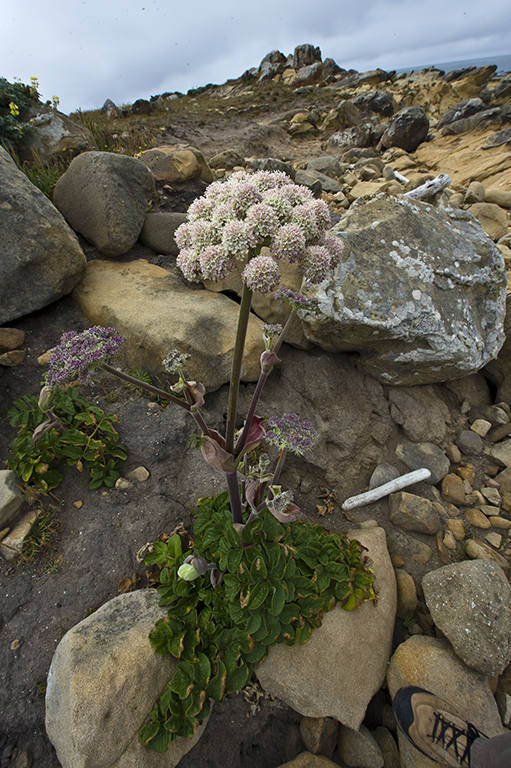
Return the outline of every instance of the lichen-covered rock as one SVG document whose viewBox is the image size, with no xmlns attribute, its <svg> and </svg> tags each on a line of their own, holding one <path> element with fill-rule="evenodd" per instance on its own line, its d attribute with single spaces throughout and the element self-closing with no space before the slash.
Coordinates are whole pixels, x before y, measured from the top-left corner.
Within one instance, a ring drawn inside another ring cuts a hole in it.
<svg viewBox="0 0 511 768">
<path fill-rule="evenodd" d="M 304 332 L 308 339 L 328 351 L 357 351 L 361 354 L 357 365 L 386 384 L 412 385 L 440 382 L 474 373 L 496 356 L 504 341 L 506 281 L 503 256 L 472 216 L 458 209 L 438 209 L 427 203 L 382 193 L 371 199 L 361 199 L 330 232 L 346 241 L 345 258 L 331 279 L 308 292 L 320 299 L 320 314 L 304 316 Z"/>
<path fill-rule="evenodd" d="M 0 325 L 40 309 L 70 293 L 85 271 L 86 259 L 75 235 L 61 215 L 40 190 L 36 188 L 18 168 L 8 153 L 0 147 L 0 263 Z"/>
<path fill-rule="evenodd" d="M 154 179 L 148 168 L 137 159 L 108 152 L 87 152 L 74 159 L 65 173 L 58 181 L 54 190 L 53 200 L 56 206 L 71 226 L 94 244 L 103 255 L 113 257 L 127 253 L 137 240 L 143 227 L 148 205 L 155 193 Z"/>
</svg>

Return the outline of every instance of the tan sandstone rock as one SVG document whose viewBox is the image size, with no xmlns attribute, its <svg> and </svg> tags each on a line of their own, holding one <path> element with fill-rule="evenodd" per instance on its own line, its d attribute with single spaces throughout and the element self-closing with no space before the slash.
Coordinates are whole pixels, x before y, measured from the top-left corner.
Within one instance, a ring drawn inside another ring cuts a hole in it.
<svg viewBox="0 0 511 768">
<path fill-rule="evenodd" d="M 144 260 L 126 263 L 92 261 L 88 263 L 85 277 L 73 293 L 85 315 L 95 324 L 115 327 L 126 340 L 120 355 L 130 368 L 142 367 L 160 376 L 164 373 L 160 362 L 174 349 L 186 350 L 191 356 L 184 369 L 192 379 L 204 383 L 207 390 L 217 389 L 230 379 L 232 360 L 239 306 L 224 295 L 189 287 L 184 281 L 165 270 Z M 259 359 L 264 347 L 261 330 L 261 322 L 252 316 L 249 323 L 242 375 L 244 381 L 255 381 L 259 377 L 260 369 Z"/>
<path fill-rule="evenodd" d="M 367 547 L 374 564 L 376 583 L 380 589 L 377 603 L 364 603 L 359 609 L 349 612 L 336 608 L 324 616 L 322 625 L 304 646 L 273 645 L 266 661 L 256 669 L 256 673 L 265 691 L 280 698 L 303 715 L 314 717 L 333 717 L 353 729 L 358 729 L 364 717 L 368 703 L 382 683 L 391 646 L 396 607 L 396 592 L 394 572 L 388 553 L 383 529 L 376 528 L 368 531 L 352 531 L 351 535 Z M 362 655 L 360 641 L 363 636 L 364 640 Z"/>
</svg>

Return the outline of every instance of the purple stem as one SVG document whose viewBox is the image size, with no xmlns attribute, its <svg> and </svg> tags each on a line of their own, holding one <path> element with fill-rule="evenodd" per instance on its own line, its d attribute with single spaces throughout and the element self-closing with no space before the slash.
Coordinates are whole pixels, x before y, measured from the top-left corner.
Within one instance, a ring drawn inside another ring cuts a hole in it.
<svg viewBox="0 0 511 768">
<path fill-rule="evenodd" d="M 243 524 L 242 508 L 239 488 L 237 471 L 225 473 L 228 490 L 229 494 L 233 524 Z"/>
<path fill-rule="evenodd" d="M 248 436 L 259 399 L 269 374 L 261 371 L 247 414 L 245 422 L 245 426 L 242 432 L 241 437 L 235 451 L 235 456 L 238 456 L 244 447 Z M 295 311 L 293 308 L 274 347 L 273 351 L 277 354 L 283 341 L 284 337 L 290 326 Z"/>
</svg>

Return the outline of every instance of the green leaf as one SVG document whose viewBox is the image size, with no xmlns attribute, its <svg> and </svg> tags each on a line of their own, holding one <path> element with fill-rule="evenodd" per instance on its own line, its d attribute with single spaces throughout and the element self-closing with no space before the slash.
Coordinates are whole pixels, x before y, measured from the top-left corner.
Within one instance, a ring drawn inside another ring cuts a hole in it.
<svg viewBox="0 0 511 768">
<path fill-rule="evenodd" d="M 250 572 L 252 581 L 255 582 L 259 581 L 261 579 L 266 579 L 268 575 L 266 564 L 262 556 L 263 555 L 257 555 L 254 560 L 251 566 Z"/>
<path fill-rule="evenodd" d="M 240 690 L 248 681 L 250 674 L 250 669 L 248 665 L 242 662 L 242 665 L 236 668 L 228 675 L 226 683 L 226 692 L 234 692 Z"/>
<path fill-rule="evenodd" d="M 247 605 L 248 608 L 253 611 L 258 609 L 262 605 L 266 599 L 269 591 L 269 587 L 268 583 L 264 582 L 258 582 L 251 590 Z"/>
<path fill-rule="evenodd" d="M 237 549 L 233 549 L 229 551 L 227 558 L 227 569 L 232 573 L 234 573 L 238 567 L 242 557 L 242 550 L 238 547 Z"/>
<path fill-rule="evenodd" d="M 225 690 L 227 677 L 227 671 L 224 663 L 220 659 L 216 665 L 216 673 L 210 680 L 206 692 L 207 695 L 217 701 L 222 701 L 225 694 Z"/>
<path fill-rule="evenodd" d="M 176 533 L 168 540 L 167 545 L 168 556 L 175 559 L 182 554 L 182 545 L 180 536 Z"/>
<path fill-rule="evenodd" d="M 283 609 L 286 601 L 286 591 L 283 586 L 281 582 L 276 582 L 272 584 L 273 594 L 270 601 L 269 611 L 275 616 L 279 616 Z"/>
<path fill-rule="evenodd" d="M 260 628 L 262 619 L 261 613 L 257 613 L 253 612 L 255 613 L 251 613 L 246 626 L 246 631 L 249 635 L 253 635 Z"/>
</svg>

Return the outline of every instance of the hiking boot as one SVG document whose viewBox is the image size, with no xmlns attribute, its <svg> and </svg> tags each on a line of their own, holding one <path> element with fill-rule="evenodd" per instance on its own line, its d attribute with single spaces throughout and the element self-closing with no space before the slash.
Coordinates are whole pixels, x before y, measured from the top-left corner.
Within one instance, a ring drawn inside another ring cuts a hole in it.
<svg viewBox="0 0 511 768">
<path fill-rule="evenodd" d="M 397 724 L 402 732 L 417 749 L 429 758 L 445 766 L 456 768 L 461 765 L 466 768 L 470 767 L 470 754 L 472 743 L 479 737 L 488 738 L 472 724 L 463 719 L 451 705 L 422 688 L 411 686 L 398 689 L 393 701 L 393 711 Z"/>
</svg>

